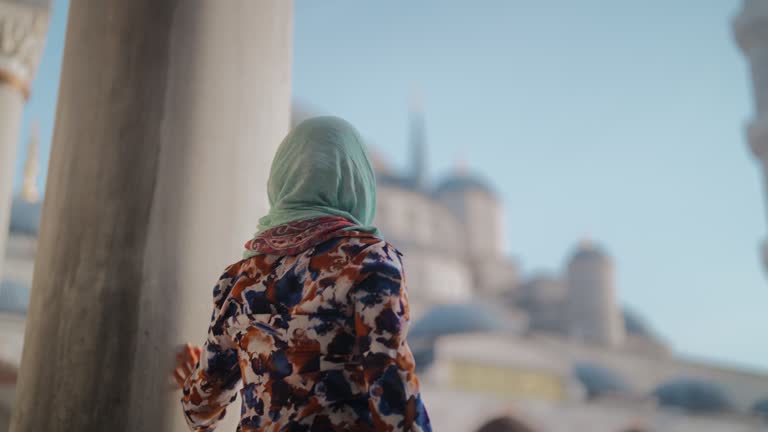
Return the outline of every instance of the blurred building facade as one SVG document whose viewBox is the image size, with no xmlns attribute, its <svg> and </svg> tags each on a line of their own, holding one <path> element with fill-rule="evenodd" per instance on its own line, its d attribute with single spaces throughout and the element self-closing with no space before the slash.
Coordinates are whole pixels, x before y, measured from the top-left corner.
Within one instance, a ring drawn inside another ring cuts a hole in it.
<svg viewBox="0 0 768 432">
<path fill-rule="evenodd" d="M 436 431 L 471 432 L 517 423 L 527 424 L 531 430 L 617 432 L 634 427 L 638 430 L 680 432 L 706 431 L 750 432 L 766 430 L 764 419 L 768 417 L 768 374 L 679 359 L 641 317 L 621 308 L 618 303 L 613 258 L 597 244 L 582 241 L 568 256 L 563 270 L 547 274 L 521 275 L 516 260 L 504 253 L 504 204 L 490 182 L 461 168 L 432 185 L 425 166 L 428 156 L 427 129 L 423 112 L 415 110 L 409 118 L 412 168 L 404 173 L 395 169 L 379 156 L 375 157 L 379 196 L 376 222 L 388 240 L 405 254 L 413 317 L 410 340 L 421 374 L 425 396 Z M 37 173 L 37 137 L 31 135 L 22 191 L 12 199 L 8 234 L 0 281 L 0 431 L 7 425 L 14 394 L 14 381 L 20 360 L 42 205 L 34 186 Z M 742 35 L 739 39 L 761 77 L 768 56 L 762 56 L 761 45 Z M 747 0 L 745 11 L 768 22 L 768 10 Z M 747 34 L 757 24 L 737 24 L 737 34 Z M 750 127 L 750 141 L 755 149 L 761 135 Z M 293 123 L 309 115 L 295 109 Z"/>
<path fill-rule="evenodd" d="M 758 404 L 768 395 L 768 375 L 679 359 L 640 316 L 619 306 L 612 256 L 591 241 L 581 241 L 566 258 L 563 270 L 541 275 L 520 275 L 516 260 L 503 254 L 503 206 L 491 185 L 464 171 L 451 174 L 433 188 L 407 181 L 416 174 L 397 175 L 379 159 L 377 172 L 381 188 L 379 225 L 387 239 L 404 251 L 409 282 L 411 296 L 415 301 L 415 319 L 409 337 L 417 361 L 436 431 L 473 431 L 506 418 L 527 423 L 533 431 L 623 431 L 631 427 L 651 431 L 765 431 Z M 442 275 L 454 280 L 439 287 L 438 267 L 424 264 L 430 259 L 439 262 L 447 251 L 455 251 Z M 419 140 L 410 142 L 414 153 L 424 153 L 426 137 L 422 114 L 418 113 Z M 420 258 L 413 259 L 413 242 L 419 235 L 423 239 L 416 251 Z M 422 217 L 431 222 L 431 229 L 413 222 Z M 446 237 L 457 243 L 443 245 Z"/>
<path fill-rule="evenodd" d="M 419 369 L 436 430 L 451 432 L 480 430 L 485 424 L 504 424 L 505 418 L 526 423 L 536 431 L 621 431 L 633 424 L 649 431 L 762 431 L 768 396 L 768 375 L 678 359 L 641 317 L 619 307 L 611 256 L 598 246 L 585 240 L 578 244 L 566 259 L 563 271 L 521 277 L 515 260 L 503 253 L 503 205 L 490 184 L 464 171 L 453 173 L 433 187 L 419 172 L 424 166 L 415 166 L 410 173 L 397 173 L 379 156 L 374 156 L 379 185 L 377 223 L 388 240 L 404 252 L 414 321 L 409 337 Z M 0 421 L 6 422 L 13 399 L 14 377 L 19 365 L 42 204 L 35 189 L 37 137 L 32 134 L 22 189 L 14 199 L 5 260 L 6 272 L 0 286 Z M 413 153 L 422 153 L 426 159 L 426 130 L 422 113 L 412 113 L 411 125 L 421 131 L 410 133 Z M 294 124 L 306 115 L 294 109 Z"/>
<path fill-rule="evenodd" d="M 7 227 L 22 221 L 34 224 L 34 218 L 39 216 L 39 208 L 35 209 L 34 184 L 25 183 L 22 195 L 12 200 L 12 188 L 17 150 L 24 106 L 30 94 L 31 83 L 39 64 L 47 31 L 50 4 L 48 0 L 0 0 L 0 228 L 0 253 L 5 253 L 5 259 L 0 259 L 0 333 L 0 431 L 5 430 L 10 420 L 10 408 L 14 393 L 14 384 L 24 332 L 24 316 L 32 272 L 31 266 L 34 258 L 36 235 L 31 235 L 27 226 L 12 226 L 10 231 L 14 232 L 9 239 Z M 36 135 L 27 152 L 32 155 L 27 171 L 33 173 L 36 169 Z"/>
<path fill-rule="evenodd" d="M 49 9 L 49 0 L 0 0 L 0 226 L 6 227 L 9 222 L 14 169 L 24 106 L 30 94 L 31 83 L 40 60 L 47 32 Z M 0 230 L 0 250 L 6 249 L 7 231 Z M 0 259 L 0 277 L 3 272 L 3 263 Z"/>
<path fill-rule="evenodd" d="M 510 417 L 527 422 L 535 431 L 618 431 L 627 429 L 669 431 L 765 431 L 761 407 L 768 396 L 768 374 L 679 359 L 641 316 L 619 305 L 612 256 L 597 244 L 583 239 L 568 253 L 562 270 L 545 274 L 521 275 L 515 259 L 504 254 L 504 206 L 491 184 L 461 168 L 431 186 L 423 163 L 415 163 L 405 172 L 399 172 L 375 153 L 379 198 L 376 221 L 386 238 L 404 253 L 414 321 L 409 338 L 419 367 L 437 431 L 476 431 L 495 419 Z M 416 161 L 427 161 L 427 131 L 423 112 L 410 113 L 410 152 Z M 309 114 L 294 109 L 294 125 Z"/>
<path fill-rule="evenodd" d="M 748 123 L 746 130 L 748 144 L 753 154 L 760 164 L 764 180 L 762 185 L 768 184 L 768 2 L 760 0 L 743 0 L 741 10 L 733 21 L 733 32 L 737 42 L 749 63 L 752 81 L 754 114 Z M 763 265 L 768 272 L 768 240 L 763 240 L 762 255 Z M 764 193 L 768 192 L 765 188 Z"/>
</svg>

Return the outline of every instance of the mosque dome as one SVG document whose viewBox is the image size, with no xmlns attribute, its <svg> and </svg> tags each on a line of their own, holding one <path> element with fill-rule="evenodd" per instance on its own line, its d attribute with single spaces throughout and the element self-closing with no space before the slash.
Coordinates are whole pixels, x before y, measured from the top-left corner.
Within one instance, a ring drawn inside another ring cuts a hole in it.
<svg viewBox="0 0 768 432">
<path fill-rule="evenodd" d="M 427 311 L 423 317 L 412 325 L 409 331 L 409 340 L 418 372 L 423 370 L 433 363 L 435 356 L 435 342 L 439 337 L 456 334 L 482 332 L 489 333 L 520 333 L 525 325 L 520 323 L 520 318 L 511 313 L 507 309 L 497 305 L 481 303 L 465 303 L 463 304 L 445 304 L 436 306 Z"/>
<path fill-rule="evenodd" d="M 680 409 L 691 412 L 721 412 L 731 410 L 733 405 L 720 385 L 714 382 L 704 380 L 692 379 L 676 379 L 664 383 L 657 387 L 653 394 L 657 399 L 660 406 Z"/>
<path fill-rule="evenodd" d="M 17 313 L 22 314 L 26 312 L 28 308 L 29 298 L 30 292 L 28 287 L 21 283 L 10 280 L 3 280 L 0 284 L 0 313 L 4 312 L 9 313 Z"/>
<path fill-rule="evenodd" d="M 455 334 L 481 332 L 513 332 L 520 328 L 506 309 L 495 305 L 480 303 L 465 303 L 463 304 L 446 304 L 437 306 L 427 311 L 425 315 L 412 326 L 409 332 L 409 338 L 436 338 L 440 336 Z"/>
<path fill-rule="evenodd" d="M 490 186 L 489 182 L 478 176 L 465 173 L 461 173 L 452 175 L 444 179 L 438 184 L 434 190 L 435 195 L 440 195 L 451 192 L 463 192 L 471 190 L 475 190 L 482 191 L 494 196 L 498 195 L 494 189 Z"/>
<path fill-rule="evenodd" d="M 768 397 L 761 399 L 754 403 L 751 410 L 753 413 L 768 418 Z"/>
<path fill-rule="evenodd" d="M 577 363 L 573 368 L 573 374 L 584 387 L 587 393 L 587 398 L 594 398 L 606 394 L 629 393 L 630 389 L 627 383 L 618 375 L 613 371 L 605 367 L 592 363 Z"/>
<path fill-rule="evenodd" d="M 20 234 L 32 236 L 37 236 L 41 218 L 42 204 L 40 201 L 29 201 L 17 196 L 13 201 L 11 210 L 10 231 L 13 234 Z"/>
</svg>

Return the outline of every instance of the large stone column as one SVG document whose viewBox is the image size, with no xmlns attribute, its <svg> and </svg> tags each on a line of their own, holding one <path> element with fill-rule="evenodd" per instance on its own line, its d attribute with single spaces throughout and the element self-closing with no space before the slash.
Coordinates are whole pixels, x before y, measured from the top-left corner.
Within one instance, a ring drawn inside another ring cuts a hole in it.
<svg viewBox="0 0 768 432">
<path fill-rule="evenodd" d="M 768 193 L 768 0 L 744 0 L 742 10 L 733 22 L 734 34 L 739 45 L 750 63 L 754 98 L 754 108 L 755 112 L 747 127 L 747 137 L 750 148 L 762 167 L 763 182 Z M 768 270 L 768 241 L 764 241 L 762 251 L 763 266 Z"/>
<path fill-rule="evenodd" d="M 4 261 L 5 245 L 7 239 L 17 147 L 24 103 L 29 94 L 31 82 L 41 55 L 47 29 L 48 15 L 48 0 L 0 0 L 0 280 L 2 280 L 2 266 Z"/>
<path fill-rule="evenodd" d="M 284 0 L 182 0 L 72 0 L 53 146 L 34 281 L 12 431 L 187 431 L 178 405 L 179 393 L 169 390 L 168 375 L 177 343 L 203 343 L 210 315 L 212 286 L 226 265 L 239 259 L 244 241 L 252 234 L 258 218 L 266 209 L 265 187 L 271 156 L 289 126 L 292 2 Z M 239 408 L 235 406 L 222 430 L 233 430 Z"/>
</svg>

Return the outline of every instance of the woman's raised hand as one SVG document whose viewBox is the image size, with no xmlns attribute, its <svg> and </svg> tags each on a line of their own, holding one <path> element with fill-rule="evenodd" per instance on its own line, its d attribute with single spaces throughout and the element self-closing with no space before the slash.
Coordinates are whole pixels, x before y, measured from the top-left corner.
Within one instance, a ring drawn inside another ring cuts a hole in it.
<svg viewBox="0 0 768 432">
<path fill-rule="evenodd" d="M 175 367 L 172 376 L 179 389 L 182 388 L 186 380 L 193 372 L 200 358 L 202 352 L 202 348 L 198 346 L 193 346 L 189 344 L 186 344 L 177 351 Z"/>
</svg>

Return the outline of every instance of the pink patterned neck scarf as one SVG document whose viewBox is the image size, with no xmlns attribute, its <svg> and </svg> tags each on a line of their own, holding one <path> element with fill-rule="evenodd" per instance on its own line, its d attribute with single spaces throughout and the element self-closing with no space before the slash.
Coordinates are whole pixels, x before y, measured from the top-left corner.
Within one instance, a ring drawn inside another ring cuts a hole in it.
<svg viewBox="0 0 768 432">
<path fill-rule="evenodd" d="M 314 246 L 336 237 L 349 237 L 372 236 L 374 235 L 347 229 L 356 225 L 343 217 L 330 216 L 293 222 L 277 226 L 258 234 L 246 243 L 244 257 L 248 258 L 257 255 L 280 255 L 287 256 L 296 255 Z"/>
</svg>

